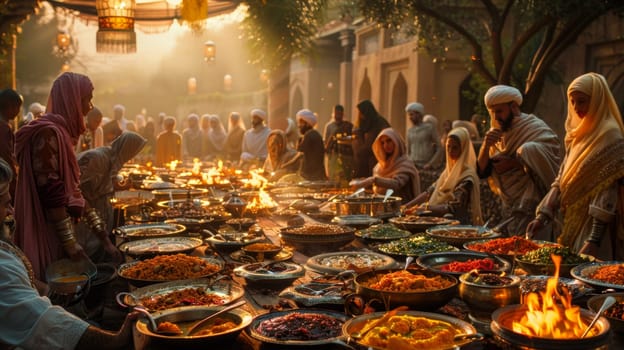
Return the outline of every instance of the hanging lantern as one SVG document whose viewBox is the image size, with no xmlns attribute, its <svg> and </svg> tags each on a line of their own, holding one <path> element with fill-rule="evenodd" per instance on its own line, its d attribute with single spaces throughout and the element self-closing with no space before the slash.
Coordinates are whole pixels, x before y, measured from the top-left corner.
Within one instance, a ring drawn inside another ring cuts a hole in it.
<svg viewBox="0 0 624 350">
<path fill-rule="evenodd" d="M 226 74 L 223 79 L 224 89 L 226 91 L 231 91 L 232 87 L 233 78 L 232 77 L 230 74 Z"/>
<path fill-rule="evenodd" d="M 71 68 L 69 63 L 68 62 L 64 62 L 61 67 L 61 72 L 66 72 L 70 71 Z"/>
<path fill-rule="evenodd" d="M 204 43 L 204 60 L 207 62 L 214 62 L 216 58 L 216 45 L 213 40 L 209 40 Z"/>
<path fill-rule="evenodd" d="M 136 0 L 96 0 L 96 7 L 98 15 L 98 23 L 99 29 L 96 36 L 96 51 L 99 53 L 132 53 L 136 52 L 136 35 L 134 28 Z"/>
<path fill-rule="evenodd" d="M 189 95 L 195 95 L 197 91 L 197 79 L 194 77 L 189 77 L 187 81 L 187 91 Z"/>
<path fill-rule="evenodd" d="M 268 83 L 269 79 L 269 71 L 266 69 L 262 69 L 260 73 L 260 80 L 264 83 Z"/>
<path fill-rule="evenodd" d="M 57 34 L 56 41 L 58 47 L 60 51 L 64 52 L 68 50 L 71 44 L 71 38 L 69 34 L 64 30 L 60 30 Z"/>
</svg>

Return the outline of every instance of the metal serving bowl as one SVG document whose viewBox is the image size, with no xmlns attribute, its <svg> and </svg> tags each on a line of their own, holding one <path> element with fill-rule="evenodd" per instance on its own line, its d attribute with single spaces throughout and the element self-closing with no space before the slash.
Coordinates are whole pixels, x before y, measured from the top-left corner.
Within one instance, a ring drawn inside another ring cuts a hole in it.
<svg viewBox="0 0 624 350">
<path fill-rule="evenodd" d="M 415 269 L 409 268 L 408 271 L 414 274 L 424 275 L 429 278 L 438 276 L 452 283 L 446 288 L 420 292 L 398 292 L 384 291 L 371 288 L 369 285 L 377 281 L 384 275 L 398 271 L 402 269 L 390 269 L 369 271 L 359 275 L 355 278 L 356 292 L 361 295 L 367 300 L 376 299 L 383 301 L 387 300 L 392 307 L 406 305 L 417 310 L 434 310 L 446 304 L 456 295 L 458 282 L 455 277 L 422 269 Z"/>
<path fill-rule="evenodd" d="M 622 304 L 624 301 L 624 293 L 620 292 L 616 293 L 612 293 L 602 294 L 596 295 L 590 298 L 587 302 L 587 306 L 591 311 L 596 312 L 599 310 L 603 303 L 605 298 L 611 296 L 615 298 L 618 304 Z M 621 318 L 610 317 L 604 313 L 603 316 L 608 320 L 613 331 L 620 334 L 624 333 L 624 320 Z"/>
<path fill-rule="evenodd" d="M 535 337 L 518 333 L 512 330 L 511 325 L 512 321 L 519 321 L 528 308 L 524 305 L 517 304 L 515 305 L 510 305 L 497 309 L 492 315 L 492 319 L 491 328 L 495 339 L 506 349 L 530 350 L 535 349 L 562 350 L 608 349 L 611 330 L 608 320 L 604 317 L 600 317 L 592 329 L 598 329 L 598 334 L 594 335 L 589 335 L 582 339 L 578 338 L 572 339 L 556 339 Z M 581 317 L 586 324 L 590 323 L 595 314 L 589 310 L 581 309 Z"/>
<path fill-rule="evenodd" d="M 237 326 L 224 332 L 211 335 L 175 336 L 170 336 L 154 333 L 149 329 L 148 322 L 144 319 L 140 319 L 136 324 L 136 330 L 140 333 L 150 338 L 152 344 L 162 346 L 163 348 L 206 349 L 206 346 L 214 346 L 215 343 L 223 343 L 234 340 L 238 336 L 240 332 L 250 324 L 253 318 L 251 313 L 241 308 L 237 308 L 226 312 L 218 317 L 227 319 L 233 321 Z M 154 312 L 152 315 L 157 324 L 166 321 L 176 323 L 197 321 L 206 317 L 222 309 L 223 307 L 209 306 L 198 306 L 191 308 L 177 308 Z"/>
<path fill-rule="evenodd" d="M 507 305 L 520 303 L 520 285 L 521 281 L 520 277 L 512 275 L 504 276 L 512 280 L 508 283 L 503 285 L 490 285 L 483 283 L 470 282 L 470 272 L 460 275 L 459 295 L 462 300 L 466 303 L 473 312 L 482 313 L 491 312 L 499 308 Z M 479 273 L 479 276 L 488 275 L 487 273 L 483 274 Z"/>
</svg>

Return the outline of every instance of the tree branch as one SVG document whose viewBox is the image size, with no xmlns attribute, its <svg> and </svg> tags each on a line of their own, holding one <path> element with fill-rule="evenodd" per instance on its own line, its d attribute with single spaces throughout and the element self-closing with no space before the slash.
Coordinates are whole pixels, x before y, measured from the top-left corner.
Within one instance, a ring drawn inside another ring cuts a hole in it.
<svg viewBox="0 0 624 350">
<path fill-rule="evenodd" d="M 501 39 L 504 26 L 504 22 L 501 18 L 498 8 L 489 0 L 481 0 L 487 12 L 490 16 L 491 22 L 490 43 L 492 48 L 492 58 L 494 66 L 495 72 L 499 71 L 503 63 L 503 52 L 502 43 Z"/>
<path fill-rule="evenodd" d="M 502 83 L 509 83 L 515 60 L 521 50 L 530 40 L 534 36 L 541 30 L 551 22 L 553 18 L 547 16 L 541 18 L 523 32 L 515 41 L 504 60 L 498 74 L 498 80 Z"/>
<path fill-rule="evenodd" d="M 486 67 L 483 62 L 483 50 L 477 39 L 462 26 L 451 19 L 423 4 L 420 1 L 416 0 L 413 3 L 414 9 L 418 12 L 428 15 L 436 19 L 445 24 L 457 32 L 460 36 L 464 37 L 472 49 L 472 55 L 471 59 L 473 67 L 477 73 L 481 74 L 488 83 L 492 84 L 496 83 L 496 78 Z"/>
</svg>

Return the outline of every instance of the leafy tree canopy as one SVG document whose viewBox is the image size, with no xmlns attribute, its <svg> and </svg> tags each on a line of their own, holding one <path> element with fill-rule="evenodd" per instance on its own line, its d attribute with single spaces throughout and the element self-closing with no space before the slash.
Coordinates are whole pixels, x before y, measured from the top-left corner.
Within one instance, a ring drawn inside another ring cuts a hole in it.
<svg viewBox="0 0 624 350">
<path fill-rule="evenodd" d="M 534 109 L 546 79 L 553 65 L 560 56 L 595 19 L 611 11 L 623 11 L 624 2 L 620 0 L 599 0 L 595 1 L 579 0 L 359 0 L 359 8 L 364 16 L 370 20 L 391 29 L 418 36 L 419 46 L 435 57 L 443 57 L 449 48 L 457 48 L 467 53 L 464 57 L 471 70 L 477 75 L 484 85 L 507 84 L 519 87 L 524 91 L 525 97 L 523 108 L 530 112 Z"/>
<path fill-rule="evenodd" d="M 312 48 L 312 39 L 318 32 L 318 28 L 322 22 L 324 10 L 328 0 L 245 0 L 244 2 L 248 7 L 248 15 L 243 22 L 243 27 L 256 58 L 254 63 L 262 62 L 265 67 L 274 68 L 289 61 L 292 55 L 296 53 L 306 53 Z"/>
</svg>

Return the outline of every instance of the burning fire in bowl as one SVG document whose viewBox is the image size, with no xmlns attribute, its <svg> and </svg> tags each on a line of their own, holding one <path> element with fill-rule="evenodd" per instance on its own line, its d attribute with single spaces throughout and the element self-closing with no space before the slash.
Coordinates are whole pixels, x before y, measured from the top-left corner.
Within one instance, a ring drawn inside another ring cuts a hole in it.
<svg viewBox="0 0 624 350">
<path fill-rule="evenodd" d="M 496 310 L 492 316 L 491 329 L 496 339 L 512 348 L 523 349 L 563 349 L 567 350 L 582 349 L 607 349 L 610 336 L 610 325 L 606 318 L 601 316 L 585 338 L 581 338 L 595 314 L 572 304 L 572 295 L 566 290 L 561 291 L 557 289 L 559 269 L 561 258 L 557 256 L 552 256 L 556 269 L 555 275 L 548 280 L 546 291 L 538 293 L 531 293 L 525 300 L 525 304 L 517 305 L 510 305 Z"/>
</svg>

